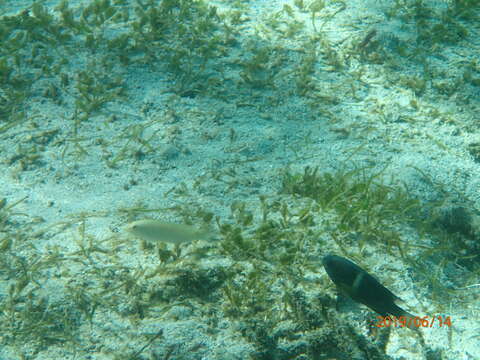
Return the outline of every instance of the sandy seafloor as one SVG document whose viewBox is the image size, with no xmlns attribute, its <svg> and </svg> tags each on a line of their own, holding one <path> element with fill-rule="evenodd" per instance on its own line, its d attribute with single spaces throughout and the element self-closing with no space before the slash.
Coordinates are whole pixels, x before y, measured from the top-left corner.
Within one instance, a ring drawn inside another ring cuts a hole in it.
<svg viewBox="0 0 480 360">
<path fill-rule="evenodd" d="M 443 189 L 443 194 L 475 213 L 480 207 L 480 163 L 473 150 L 480 141 L 480 27 L 471 20 L 459 20 L 469 31 L 464 39 L 434 43 L 426 57 L 431 74 L 421 90 L 405 80 L 425 71 L 425 65 L 399 55 L 388 65 L 377 58 L 394 52 L 391 42 L 413 43 L 415 36 L 414 20 L 384 15 L 394 2 L 350 0 L 342 11 L 340 2 L 326 1 L 312 28 L 309 11 L 299 11 L 291 1 L 239 1 L 244 7 L 241 23 L 236 27 L 236 44 L 226 47 L 225 83 L 216 85 L 219 91 L 177 94 L 172 87 L 179 78 L 147 62 L 115 65 L 111 73 L 125 81 L 125 96 L 107 103 L 82 121 L 75 134 L 72 116 L 75 110 L 75 72 L 85 69 L 89 60 L 109 54 L 105 48 L 92 53 L 81 48 L 69 54 L 71 82 L 54 98 L 45 89 L 55 76 L 29 77 L 32 91 L 22 106 L 27 119 L 0 133 L 0 197 L 6 200 L 2 214 L 0 286 L 0 360 L 33 359 L 453 359 L 480 359 L 480 319 L 479 254 L 459 251 L 458 257 L 473 258 L 470 269 L 442 259 L 442 252 L 427 264 L 446 288 L 453 289 L 446 303 L 421 284 L 403 261 L 373 244 L 351 250 L 355 257 L 404 301 L 414 314 L 451 316 L 452 327 L 420 328 L 421 335 L 405 329 L 391 329 L 382 352 L 357 351 L 379 341 L 364 325 L 375 313 L 349 302 L 335 306 L 336 292 L 321 264 L 321 256 L 331 252 L 346 256 L 330 238 L 310 249 L 319 261 L 303 275 L 319 286 L 302 288 L 314 305 L 317 297 L 325 297 L 331 306 L 322 310 L 339 320 L 334 325 L 325 320 L 310 332 L 346 323 L 356 335 L 320 349 L 291 345 L 308 336 L 287 321 L 276 324 L 276 344 L 259 343 L 249 335 L 242 317 L 255 307 L 255 291 L 238 316 L 227 315 L 225 291 L 220 283 L 212 299 L 174 290 L 150 307 L 156 289 L 170 286 L 161 271 L 171 274 L 185 266 L 200 269 L 244 269 L 257 266 L 255 261 L 233 259 L 215 249 L 219 242 L 181 245 L 181 258 L 161 266 L 156 248 L 145 248 L 121 230 L 127 222 L 145 217 L 180 223 L 193 218 L 199 205 L 224 221 L 232 221 L 231 206 L 240 200 L 258 216 L 260 195 L 277 199 L 283 171 L 302 172 L 306 165 L 332 173 L 343 166 L 369 166 L 380 171 L 386 182 L 404 183 L 425 204 L 436 197 L 435 183 Z M 320 34 L 312 79 L 316 96 L 302 96 L 295 89 L 295 67 L 308 39 L 316 31 Z M 273 77 L 275 86 L 253 86 L 239 76 L 240 63 L 249 59 L 249 50 L 258 43 L 274 52 L 255 75 Z M 292 19 L 280 11 L 288 3 L 297 21 L 306 25 L 291 40 L 268 27 L 267 18 L 278 11 L 279 28 Z M 401 232 L 402 241 L 426 245 L 433 244 L 410 228 Z M 7 1 L 2 6 L 10 16 L 28 7 L 30 1 Z M 325 52 L 325 41 L 346 65 L 336 68 Z M 236 4 L 214 0 L 220 14 L 230 11 Z M 107 37 L 123 26 L 106 22 L 103 29 Z M 477 84 L 464 77 L 464 66 L 471 64 Z M 377 32 L 365 49 L 358 48 L 371 29 Z M 47 1 L 43 3 L 52 14 L 57 1 Z M 205 247 L 203 256 L 188 256 Z M 69 2 L 72 8 L 89 2 Z M 259 352 L 261 346 L 278 350 Z M 150 297 L 142 299 L 142 292 L 149 290 Z M 31 159 L 25 149 L 37 154 Z M 285 59 L 280 50 L 289 49 Z"/>
</svg>

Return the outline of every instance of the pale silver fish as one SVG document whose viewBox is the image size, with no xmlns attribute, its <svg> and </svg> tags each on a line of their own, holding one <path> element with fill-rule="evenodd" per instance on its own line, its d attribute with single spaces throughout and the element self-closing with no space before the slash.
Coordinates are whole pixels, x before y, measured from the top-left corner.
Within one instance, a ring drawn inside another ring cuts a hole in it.
<svg viewBox="0 0 480 360">
<path fill-rule="evenodd" d="M 164 222 L 159 220 L 151 219 L 144 220 L 141 220 L 130 223 L 125 227 L 125 230 L 140 239 L 149 242 L 163 242 L 176 244 L 187 243 L 196 240 L 204 240 L 208 239 L 207 232 L 188 225 Z"/>
</svg>

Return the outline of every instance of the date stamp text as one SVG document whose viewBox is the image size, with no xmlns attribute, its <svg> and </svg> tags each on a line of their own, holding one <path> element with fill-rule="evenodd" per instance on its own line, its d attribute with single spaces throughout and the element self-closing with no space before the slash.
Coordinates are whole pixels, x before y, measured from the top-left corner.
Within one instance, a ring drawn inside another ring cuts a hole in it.
<svg viewBox="0 0 480 360">
<path fill-rule="evenodd" d="M 423 328 L 442 327 L 446 326 L 451 327 L 452 321 L 450 316 L 442 316 L 426 316 L 422 317 L 414 316 L 416 317 L 402 316 L 397 317 L 395 316 L 377 316 L 377 320 L 374 324 L 375 327 L 383 328 L 384 327 L 407 327 L 411 328 L 414 327 L 418 328 L 423 327 Z"/>
</svg>

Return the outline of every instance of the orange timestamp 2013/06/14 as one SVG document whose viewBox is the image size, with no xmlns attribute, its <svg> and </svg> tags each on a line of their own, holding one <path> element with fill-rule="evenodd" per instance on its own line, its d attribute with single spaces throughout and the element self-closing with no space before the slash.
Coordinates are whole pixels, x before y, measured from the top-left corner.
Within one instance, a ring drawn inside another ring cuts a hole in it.
<svg viewBox="0 0 480 360">
<path fill-rule="evenodd" d="M 440 327 L 446 326 L 451 327 L 452 323 L 450 316 L 442 316 L 426 316 L 422 317 L 414 316 L 416 317 L 400 316 L 399 317 L 393 316 L 377 316 L 377 322 L 373 325 L 380 328 L 387 327 L 407 327 L 411 328 L 414 327 L 418 328 L 422 327 L 427 328 L 427 327 L 432 328 L 434 324 Z"/>
</svg>

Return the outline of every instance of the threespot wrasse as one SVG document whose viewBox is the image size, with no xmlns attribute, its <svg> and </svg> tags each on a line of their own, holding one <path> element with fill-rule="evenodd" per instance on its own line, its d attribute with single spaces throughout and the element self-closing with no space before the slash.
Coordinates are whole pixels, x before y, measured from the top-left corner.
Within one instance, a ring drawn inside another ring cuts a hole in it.
<svg viewBox="0 0 480 360">
<path fill-rule="evenodd" d="M 339 290 L 348 295 L 354 300 L 365 305 L 379 314 L 384 317 L 390 315 L 400 318 L 401 316 L 413 319 L 415 315 L 412 315 L 396 305 L 394 300 L 401 300 L 385 287 L 371 275 L 348 259 L 334 255 L 328 255 L 323 258 L 323 264 L 328 275 L 335 284 Z"/>
</svg>

